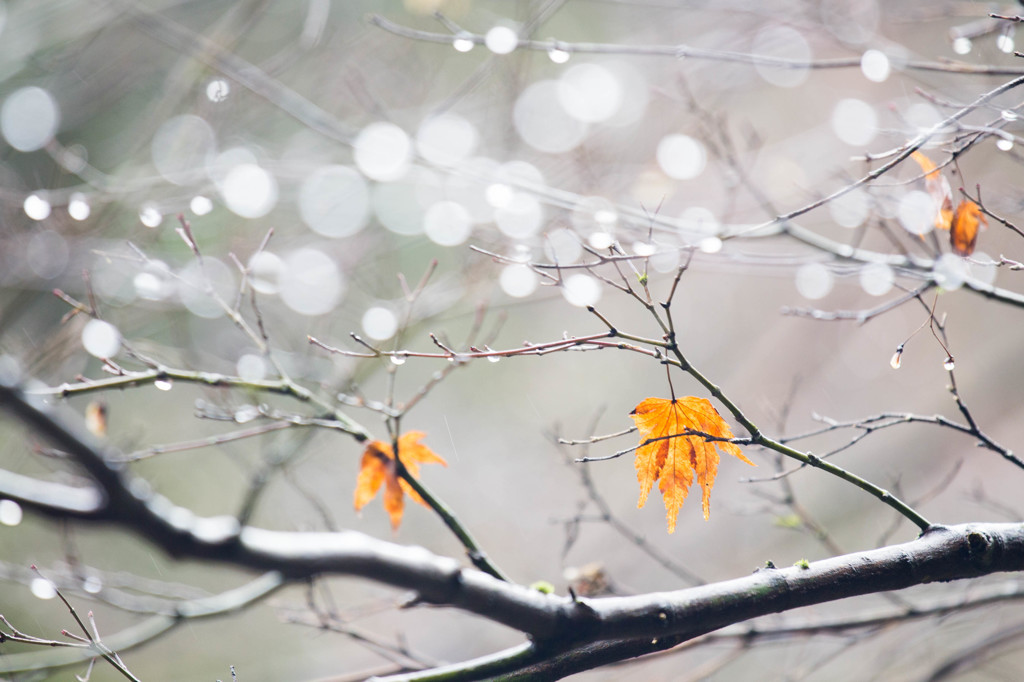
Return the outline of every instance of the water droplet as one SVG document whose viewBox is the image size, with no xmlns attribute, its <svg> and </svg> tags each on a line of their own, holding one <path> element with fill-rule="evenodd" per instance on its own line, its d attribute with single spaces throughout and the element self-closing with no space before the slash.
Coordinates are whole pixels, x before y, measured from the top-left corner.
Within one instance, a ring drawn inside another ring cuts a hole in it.
<svg viewBox="0 0 1024 682">
<path fill-rule="evenodd" d="M 609 70 L 596 64 L 587 63 L 574 66 L 567 70 L 559 79 L 558 88 L 559 103 L 565 112 L 574 119 L 587 123 L 595 123 L 608 120 L 618 112 L 623 103 L 624 89 L 618 78 Z"/>
<path fill-rule="evenodd" d="M 833 131 L 840 140 L 849 145 L 859 147 L 866 145 L 873 140 L 877 132 L 877 116 L 871 104 L 862 100 L 854 98 L 846 98 L 839 101 L 832 112 L 831 122 Z"/>
<path fill-rule="evenodd" d="M 882 263 L 869 263 L 862 268 L 859 274 L 859 278 L 860 284 L 864 291 L 873 296 L 881 296 L 886 294 L 893 288 L 895 281 L 895 274 L 893 270 L 889 265 Z"/>
<path fill-rule="evenodd" d="M 298 201 L 301 219 L 317 234 L 334 238 L 350 236 L 361 230 L 366 224 L 370 215 L 370 192 L 365 177 L 348 166 L 331 165 L 316 169 L 301 184 Z"/>
<path fill-rule="evenodd" d="M 364 333 L 373 340 L 385 340 L 391 338 L 398 331 L 398 319 L 389 309 L 379 306 L 375 306 L 368 309 L 364 314 L 361 321 Z"/>
<path fill-rule="evenodd" d="M 1001 118 L 1006 121 L 1013 121 L 1018 119 L 1019 115 L 1015 112 L 1008 109 L 1001 112 Z"/>
<path fill-rule="evenodd" d="M 1009 151 L 1014 147 L 1014 142 L 1012 138 L 1001 138 L 996 141 L 996 147 L 1002 151 Z"/>
<path fill-rule="evenodd" d="M 453 113 L 447 113 L 424 120 L 417 130 L 415 143 L 417 151 L 430 162 L 442 165 L 450 166 L 463 162 L 473 154 L 479 141 L 479 133 L 474 125 L 464 118 Z"/>
<path fill-rule="evenodd" d="M 395 354 L 390 356 L 390 361 L 393 365 L 400 366 L 406 363 L 407 359 L 404 355 L 399 354 Z"/>
<path fill-rule="evenodd" d="M 702 253 L 712 254 L 720 252 L 723 246 L 723 241 L 718 237 L 712 236 L 704 238 L 700 242 L 699 247 Z"/>
<path fill-rule="evenodd" d="M 485 196 L 487 203 L 496 208 L 501 208 L 509 205 L 514 197 L 514 191 L 512 187 L 503 183 L 492 183 L 485 191 Z"/>
<path fill-rule="evenodd" d="M 281 279 L 285 271 L 285 265 L 281 258 L 272 252 L 263 251 L 253 255 L 248 264 L 250 283 L 255 291 L 264 294 L 274 294 L 279 291 Z"/>
<path fill-rule="evenodd" d="M 959 55 L 965 55 L 971 52 L 972 46 L 972 42 L 969 38 L 961 36 L 953 40 L 952 48 L 955 53 Z"/>
<path fill-rule="evenodd" d="M 79 192 L 71 193 L 67 209 L 69 216 L 76 221 L 81 221 L 87 219 L 91 212 L 91 208 L 85 195 Z"/>
<path fill-rule="evenodd" d="M 936 212 L 938 208 L 933 198 L 925 192 L 918 190 L 911 190 L 901 197 L 898 206 L 898 218 L 902 226 L 909 232 L 915 235 L 922 235 L 934 230 Z"/>
<path fill-rule="evenodd" d="M 259 416 L 260 412 L 259 407 L 250 404 L 241 406 L 235 411 L 233 416 L 236 423 L 243 424 L 251 421 L 255 419 Z"/>
<path fill-rule="evenodd" d="M 963 258 L 951 253 L 941 255 L 935 262 L 932 276 L 935 283 L 946 291 L 954 291 L 960 288 L 969 276 L 969 272 Z"/>
<path fill-rule="evenodd" d="M 943 366 L 946 371 L 953 371 L 955 367 L 955 363 L 952 356 L 948 356 L 944 362 Z"/>
<path fill-rule="evenodd" d="M 518 264 L 512 264 L 505 267 L 499 276 L 499 283 L 503 291 L 510 296 L 520 298 L 528 296 L 534 292 L 538 285 L 538 275 L 526 265 Z"/>
<path fill-rule="evenodd" d="M 891 71 L 891 67 L 889 59 L 883 52 L 875 49 L 869 49 L 863 55 L 861 61 L 861 68 L 862 72 L 867 79 L 874 82 L 884 82 L 889 76 Z"/>
<path fill-rule="evenodd" d="M 468 239 L 472 231 L 472 218 L 468 210 L 461 203 L 446 200 L 434 203 L 423 213 L 423 230 L 426 236 L 433 242 L 442 246 L 455 246 L 463 243 Z"/>
<path fill-rule="evenodd" d="M 609 248 L 614 242 L 614 238 L 606 232 L 594 232 L 589 236 L 588 241 L 591 247 L 601 250 Z"/>
<path fill-rule="evenodd" d="M 666 175 L 674 179 L 685 180 L 693 178 L 701 174 L 706 166 L 707 156 L 704 146 L 701 142 L 691 137 L 680 134 L 670 134 L 661 139 L 657 147 L 656 156 L 658 164 Z"/>
<path fill-rule="evenodd" d="M 566 63 L 570 58 L 570 53 L 566 50 L 557 47 L 549 50 L 547 54 L 549 58 L 553 63 L 562 64 Z"/>
<path fill-rule="evenodd" d="M 997 47 L 1001 52 L 1009 54 L 1013 52 L 1015 46 L 1014 39 L 1010 34 L 1003 33 L 997 37 L 996 42 Z"/>
<path fill-rule="evenodd" d="M 575 274 L 568 277 L 563 284 L 563 295 L 570 304 L 579 307 L 584 307 L 596 304 L 600 299 L 602 291 L 599 281 L 590 275 L 582 274 Z"/>
<path fill-rule="evenodd" d="M 899 348 L 893 355 L 890 361 L 890 366 L 894 369 L 900 369 L 901 365 L 902 348 Z"/>
<path fill-rule="evenodd" d="M 118 329 L 109 323 L 98 319 L 92 319 L 83 328 L 81 337 L 83 346 L 88 353 L 98 358 L 110 358 L 115 356 L 121 348 L 121 335 Z"/>
<path fill-rule="evenodd" d="M 225 79 L 214 79 L 207 84 L 206 91 L 206 95 L 208 100 L 215 103 L 223 102 L 228 96 L 230 92 L 230 85 Z"/>
<path fill-rule="evenodd" d="M 487 360 L 492 363 L 498 363 L 501 359 L 500 357 L 495 355 L 496 356 L 489 356 L 488 355 Z"/>
<path fill-rule="evenodd" d="M 97 594 L 102 590 L 103 586 L 102 580 L 99 577 L 90 575 L 85 578 L 82 585 L 82 589 L 86 592 L 92 594 Z"/>
<path fill-rule="evenodd" d="M 0 132 L 12 147 L 23 152 L 30 152 L 43 148 L 55 135 L 60 123 L 60 111 L 55 99 L 47 90 L 34 86 L 28 86 L 16 90 L 6 97 L 0 110 Z"/>
<path fill-rule="evenodd" d="M 346 288 L 346 283 L 343 275 L 329 255 L 313 247 L 303 247 L 292 252 L 284 258 L 284 269 L 280 281 L 280 296 L 285 305 L 300 314 L 310 316 L 322 315 L 332 311 L 342 298 Z"/>
<path fill-rule="evenodd" d="M 474 42 L 471 36 L 468 32 L 459 32 L 454 38 L 452 44 L 456 51 L 464 53 L 471 51 L 474 46 Z"/>
<path fill-rule="evenodd" d="M 530 237 L 537 233 L 543 225 L 544 215 L 544 207 L 535 197 L 525 192 L 515 192 L 509 204 L 494 210 L 494 222 L 502 233 L 515 239 L 521 239 Z"/>
<path fill-rule="evenodd" d="M 799 293 L 807 299 L 815 300 L 823 298 L 832 290 L 834 283 L 834 276 L 830 269 L 821 263 L 808 263 L 798 269 L 795 276 L 795 284 Z"/>
<path fill-rule="evenodd" d="M 213 208 L 213 202 L 208 198 L 201 195 L 197 195 L 190 200 L 190 209 L 195 215 L 200 216 L 208 214 Z"/>
<path fill-rule="evenodd" d="M 507 26 L 495 26 L 488 31 L 485 37 L 485 45 L 494 53 L 500 55 L 508 54 L 515 50 L 518 44 L 518 37 L 515 31 L 511 28 Z"/>
<path fill-rule="evenodd" d="M 513 108 L 513 124 L 518 135 L 527 145 L 541 152 L 553 154 L 563 153 L 575 148 L 582 142 L 588 132 L 588 124 L 569 115 L 559 103 L 559 83 L 554 80 L 541 80 L 533 83 L 521 91 Z"/>
<path fill-rule="evenodd" d="M 382 182 L 388 182 L 402 178 L 409 170 L 413 148 L 411 140 L 404 130 L 392 123 L 384 122 L 374 122 L 362 129 L 354 142 L 354 161 L 359 170 L 369 178 Z"/>
<path fill-rule="evenodd" d="M 159 174 L 171 183 L 186 186 L 195 181 L 195 173 L 216 149 L 215 134 L 211 125 L 203 118 L 189 113 L 169 118 L 161 124 L 152 138 L 150 149 L 153 164 Z"/>
<path fill-rule="evenodd" d="M 158 379 L 154 382 L 154 386 L 159 390 L 164 391 L 170 391 L 173 387 L 173 381 L 168 378 L 161 378 L 163 379 Z"/>
<path fill-rule="evenodd" d="M 656 248 L 653 244 L 645 242 L 635 242 L 633 245 L 633 250 L 635 255 L 645 257 L 655 254 Z"/>
<path fill-rule="evenodd" d="M 245 218 L 259 218 L 264 216 L 275 207 L 278 197 L 278 187 L 276 179 L 271 173 L 254 163 L 242 163 L 233 167 L 227 172 L 219 186 L 225 205 L 235 214 Z"/>
<path fill-rule="evenodd" d="M 259 381 L 265 378 L 267 371 L 267 364 L 261 355 L 250 353 L 246 353 L 239 358 L 236 364 L 236 370 L 239 377 L 245 381 Z"/>
<path fill-rule="evenodd" d="M 49 216 L 51 211 L 51 206 L 48 200 L 39 194 L 34 193 L 27 196 L 23 203 L 23 209 L 27 216 L 33 220 L 39 221 L 43 220 Z"/>
<path fill-rule="evenodd" d="M 154 228 L 160 225 L 163 219 L 163 216 L 157 207 L 153 204 L 147 203 L 140 208 L 139 215 L 140 222 L 145 226 L 150 228 Z"/>
<path fill-rule="evenodd" d="M 0 524 L 7 526 L 16 526 L 21 523 L 23 516 L 23 512 L 21 507 L 16 501 L 5 499 L 0 501 Z"/>
<path fill-rule="evenodd" d="M 38 577 L 32 580 L 30 584 L 30 590 L 35 597 L 44 600 L 53 599 L 57 594 L 56 589 L 52 582 L 44 578 Z"/>
</svg>

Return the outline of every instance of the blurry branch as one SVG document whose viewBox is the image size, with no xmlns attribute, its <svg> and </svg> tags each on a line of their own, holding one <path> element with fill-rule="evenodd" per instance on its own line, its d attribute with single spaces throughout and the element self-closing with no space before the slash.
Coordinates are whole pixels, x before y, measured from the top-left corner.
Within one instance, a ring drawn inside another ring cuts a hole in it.
<svg viewBox="0 0 1024 682">
<path fill-rule="evenodd" d="M 589 500 L 598 510 L 597 516 L 585 516 L 583 512 L 587 503 L 581 504 L 578 513 L 573 517 L 563 521 L 566 529 L 566 539 L 562 554 L 564 559 L 575 542 L 579 526 L 585 522 L 605 523 L 654 561 L 676 576 L 694 585 L 704 585 L 706 581 L 688 568 L 661 552 L 657 547 L 615 515 L 607 501 L 599 491 L 588 467 L 574 467 Z M 574 460 L 566 446 L 584 444 L 583 458 L 586 458 L 586 446 L 610 437 L 621 435 L 635 431 L 635 427 L 611 436 L 598 436 L 586 441 L 568 441 L 555 437 L 563 455 L 571 465 Z M 592 430 L 597 427 L 595 418 Z"/>
<path fill-rule="evenodd" d="M 953 656 L 949 657 L 926 678 L 926 682 L 935 682 L 953 677 L 959 677 L 961 673 L 977 667 L 1011 645 L 1018 647 L 1020 640 L 1024 639 L 1024 623 L 1017 623 L 1011 627 L 1003 628 L 996 634 L 987 636 Z"/>
<path fill-rule="evenodd" d="M 315 596 L 315 584 L 323 585 L 324 581 L 311 581 L 308 592 L 308 603 L 305 609 L 276 609 L 284 622 L 341 634 L 392 663 L 387 671 L 404 670 L 415 670 L 441 665 L 436 659 L 410 648 L 408 644 L 400 634 L 394 642 L 352 625 L 352 621 L 361 616 L 370 615 L 379 611 L 375 608 L 367 613 L 353 615 L 337 613 L 334 608 L 322 606 Z M 390 610 L 395 607 L 394 600 L 386 600 L 386 604 L 380 604 L 383 609 Z"/>
<path fill-rule="evenodd" d="M 280 573 L 269 572 L 244 585 L 229 591 L 208 597 L 170 602 L 163 607 L 149 612 L 155 614 L 143 621 L 105 638 L 105 647 L 113 651 L 126 651 L 156 639 L 175 627 L 194 619 L 218 617 L 235 613 L 263 600 L 286 583 Z M 6 654 L 0 658 L 0 674 L 6 674 L 49 669 L 79 664 L 94 657 L 97 653 L 87 648 L 64 648 L 40 653 Z M 4 475 L 0 473 L 0 482 Z"/>
<path fill-rule="evenodd" d="M 815 60 L 802 60 L 692 47 L 685 45 L 639 45 L 519 39 L 516 49 L 544 52 L 561 51 L 573 54 L 602 54 L 668 57 L 672 58 L 729 62 L 784 69 L 861 69 L 861 56 Z M 486 36 L 461 29 L 448 20 L 444 21 L 455 33 L 438 33 L 411 28 L 391 21 L 375 13 L 368 18 L 370 24 L 395 35 L 422 42 L 451 45 L 454 39 L 471 42 L 475 45 L 485 45 Z M 1024 67 L 1004 67 L 988 65 L 976 65 L 960 62 L 908 60 L 902 67 L 907 70 L 932 71 L 969 75 L 1024 75 Z"/>
<path fill-rule="evenodd" d="M 120 0 L 110 0 L 122 11 L 125 18 L 136 25 L 149 36 L 182 54 L 188 55 L 268 101 L 306 126 L 336 141 L 350 145 L 356 135 L 336 118 L 269 75 L 255 65 L 218 45 L 204 36 L 193 32 L 161 14 L 144 9 L 137 3 Z"/>
<path fill-rule="evenodd" d="M 842 598 L 893 590 L 929 582 L 972 578 L 997 572 L 1024 570 L 1024 524 L 973 524 L 949 527 L 931 526 L 915 541 L 779 570 L 762 570 L 743 578 L 671 592 L 582 601 L 549 595 L 497 579 L 421 549 L 380 541 L 356 532 L 326 533 L 283 532 L 240 526 L 235 518 L 200 518 L 151 491 L 145 482 L 120 470 L 88 434 L 52 409 L 28 399 L 16 385 L 0 383 L 0 402 L 5 410 L 62 447 L 95 481 L 100 490 L 91 494 L 92 508 L 76 509 L 62 500 L 82 494 L 72 487 L 54 483 L 45 484 L 66 496 L 38 495 L 24 477 L 0 470 L 0 494 L 46 515 L 109 522 L 133 531 L 173 556 L 200 559 L 281 574 L 272 580 L 303 580 L 318 574 L 350 574 L 418 592 L 418 603 L 453 606 L 531 635 L 533 641 L 501 667 L 505 671 L 555 659 L 580 670 L 684 641 L 747 619 Z"/>
<path fill-rule="evenodd" d="M 181 370 L 162 366 L 142 371 L 119 370 L 121 375 L 109 378 L 62 384 L 58 386 L 32 389 L 32 395 L 63 397 L 106 390 L 129 388 L 158 382 L 177 381 L 193 383 L 215 388 L 241 388 L 249 390 L 285 395 L 320 408 L 329 415 L 329 419 L 320 419 L 316 425 L 334 428 L 350 434 L 358 441 L 366 441 L 370 434 L 359 424 L 332 406 L 325 400 L 313 392 L 289 379 L 269 380 L 251 380 L 229 375 L 210 372 Z"/>
<path fill-rule="evenodd" d="M 919 297 L 935 286 L 934 282 L 929 281 L 873 308 L 858 310 L 845 310 L 829 311 L 813 308 L 784 306 L 779 313 L 787 315 L 825 321 L 854 321 L 858 324 L 863 324 L 875 317 L 895 309 L 901 306 L 908 301 Z"/>
<path fill-rule="evenodd" d="M 976 196 L 972 197 L 965 189 L 960 188 L 960 191 L 963 196 L 977 204 L 983 213 L 1000 223 L 1015 233 L 1019 236 L 1024 237 L 1024 231 L 1013 223 L 1001 216 L 994 213 L 985 206 L 982 200 L 980 185 L 976 187 Z"/>
<path fill-rule="evenodd" d="M 950 429 L 978 439 L 977 445 L 996 452 L 1013 465 L 1024 469 L 1024 462 L 1014 453 L 981 430 L 959 392 L 953 371 L 949 371 L 950 381 L 948 389 L 967 424 L 958 423 L 942 415 L 919 415 L 911 413 L 883 413 L 856 420 L 839 421 L 826 417 L 816 416 L 825 426 L 808 432 L 780 439 L 780 442 L 791 442 L 845 429 L 855 429 L 861 432 L 845 443 L 819 456 L 826 458 L 851 447 L 872 433 L 898 425 L 914 423 L 930 424 Z M 802 467 L 777 474 L 774 478 L 781 478 Z"/>
<path fill-rule="evenodd" d="M 367 346 L 374 352 L 368 353 L 350 351 L 332 346 L 313 337 L 308 337 L 310 343 L 332 353 L 348 357 L 365 358 L 382 357 L 397 358 L 400 362 L 407 358 L 445 359 L 456 365 L 473 360 L 542 355 L 565 351 L 591 351 L 603 349 L 618 349 L 629 350 L 654 357 L 662 357 L 659 351 L 605 339 L 617 336 L 650 345 L 663 346 L 663 342 L 616 332 L 614 333 L 602 333 L 578 337 L 570 336 L 558 340 L 540 343 L 525 342 L 523 346 L 511 349 L 499 350 L 471 347 L 465 352 L 446 347 L 432 334 L 431 338 L 444 352 L 433 353 L 405 350 L 387 351 Z"/>
</svg>

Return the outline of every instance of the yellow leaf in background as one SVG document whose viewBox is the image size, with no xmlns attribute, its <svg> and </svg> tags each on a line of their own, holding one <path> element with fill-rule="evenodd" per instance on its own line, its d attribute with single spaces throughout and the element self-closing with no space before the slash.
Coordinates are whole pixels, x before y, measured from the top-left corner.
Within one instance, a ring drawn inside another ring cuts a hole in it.
<svg viewBox="0 0 1024 682">
<path fill-rule="evenodd" d="M 727 441 L 734 437 L 730 428 L 707 399 L 695 397 L 684 397 L 674 400 L 648 398 L 638 404 L 631 414 L 641 437 L 640 445 L 636 451 L 635 465 L 641 489 L 638 507 L 643 507 L 655 481 L 659 482 L 667 513 L 668 533 L 674 532 L 679 510 L 686 498 L 695 476 L 702 489 L 702 504 L 705 521 L 709 518 L 710 497 L 720 458 L 716 448 L 753 466 L 752 462 L 745 457 L 738 446 Z M 719 440 L 707 440 L 703 436 L 687 432 L 698 432 Z"/>
<path fill-rule="evenodd" d="M 927 192 L 932 198 L 937 208 L 934 220 L 934 224 L 937 229 L 944 230 L 949 230 L 953 216 L 952 193 L 948 180 L 941 173 L 930 159 L 918 151 L 914 151 L 910 156 L 918 163 L 925 175 L 925 183 Z"/>
<path fill-rule="evenodd" d="M 954 252 L 961 256 L 970 256 L 974 251 L 979 230 L 982 225 L 987 226 L 987 219 L 977 204 L 970 200 L 965 200 L 957 208 L 953 218 L 950 234 L 950 243 Z"/>
</svg>

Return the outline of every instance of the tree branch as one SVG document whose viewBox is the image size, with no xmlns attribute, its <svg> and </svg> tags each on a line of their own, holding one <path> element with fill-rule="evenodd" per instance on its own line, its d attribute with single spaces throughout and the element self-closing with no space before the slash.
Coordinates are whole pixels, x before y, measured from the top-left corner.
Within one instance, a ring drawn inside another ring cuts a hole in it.
<svg viewBox="0 0 1024 682">
<path fill-rule="evenodd" d="M 56 410 L 27 398 L 17 386 L 0 382 L 0 405 L 59 445 L 91 475 L 103 491 L 99 505 L 86 516 L 54 500 L 59 491 L 81 498 L 83 489 L 49 482 L 44 494 L 26 483 L 26 478 L 0 470 L 0 494 L 56 516 L 77 516 L 85 520 L 103 520 L 132 530 L 173 556 L 203 559 L 261 571 L 280 571 L 285 580 L 299 580 L 323 573 L 352 575 L 419 592 L 419 602 L 454 607 L 529 634 L 545 659 L 576 650 L 572 663 L 581 670 L 607 662 L 607 651 L 614 648 L 626 657 L 643 653 L 627 643 L 650 640 L 681 642 L 741 621 L 804 606 L 934 582 L 972 578 L 997 572 L 1024 570 L 1024 524 L 970 524 L 950 527 L 932 526 L 915 541 L 783 569 L 763 569 L 745 577 L 676 591 L 584 601 L 551 595 L 503 581 L 422 549 L 381 541 L 354 531 L 331 533 L 284 532 L 240 526 L 234 517 L 201 518 L 150 491 L 144 481 L 124 472 L 92 437 Z M 522 663 L 521 654 L 510 659 Z"/>
</svg>

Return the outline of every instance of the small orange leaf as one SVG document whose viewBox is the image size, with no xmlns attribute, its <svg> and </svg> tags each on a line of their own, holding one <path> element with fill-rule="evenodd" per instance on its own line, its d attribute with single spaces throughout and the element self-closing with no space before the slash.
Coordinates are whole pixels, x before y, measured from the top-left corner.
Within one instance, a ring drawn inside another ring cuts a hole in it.
<svg viewBox="0 0 1024 682">
<path fill-rule="evenodd" d="M 641 489 L 637 508 L 643 507 L 655 481 L 659 481 L 667 513 L 668 533 L 674 532 L 679 510 L 686 498 L 695 475 L 702 488 L 702 503 L 705 521 L 709 518 L 710 495 L 714 482 L 720 458 L 716 448 L 754 466 L 742 453 L 738 446 L 725 440 L 709 440 L 688 431 L 706 434 L 714 439 L 731 439 L 733 435 L 729 426 L 708 400 L 696 397 L 685 397 L 674 400 L 648 398 L 638 404 L 631 414 L 641 437 L 640 445 L 636 451 L 635 465 Z"/>
<path fill-rule="evenodd" d="M 85 426 L 92 434 L 98 437 L 105 437 L 107 434 L 107 419 L 108 411 L 107 404 L 101 400 L 94 400 L 87 404 L 85 415 Z"/>
<path fill-rule="evenodd" d="M 926 156 L 920 152 L 915 150 L 911 155 L 921 168 L 927 180 L 936 181 L 941 175 L 934 163 Z"/>
<path fill-rule="evenodd" d="M 383 504 L 391 520 L 392 528 L 397 529 L 401 522 L 404 509 L 404 495 L 409 495 L 411 499 L 427 507 L 425 502 L 406 481 L 398 477 L 391 444 L 383 441 L 373 441 L 367 445 L 363 454 L 354 494 L 354 508 L 359 511 L 376 496 L 381 486 L 385 486 Z M 399 437 L 398 444 L 399 453 L 402 463 L 411 476 L 418 478 L 420 463 L 437 463 L 447 466 L 445 460 L 419 442 L 426 434 L 419 431 L 411 431 Z"/>
<path fill-rule="evenodd" d="M 954 252 L 961 256 L 969 256 L 974 252 L 979 229 L 981 225 L 987 226 L 987 219 L 977 204 L 970 200 L 965 200 L 957 208 L 952 220 L 952 225 L 950 233 L 950 243 Z"/>
<path fill-rule="evenodd" d="M 925 183 L 927 192 L 931 196 L 936 207 L 934 222 L 936 228 L 942 230 L 949 230 L 953 216 L 952 199 L 952 192 L 948 181 L 941 173 L 932 161 L 922 153 L 915 151 L 910 155 L 921 168 L 925 175 Z"/>
</svg>

